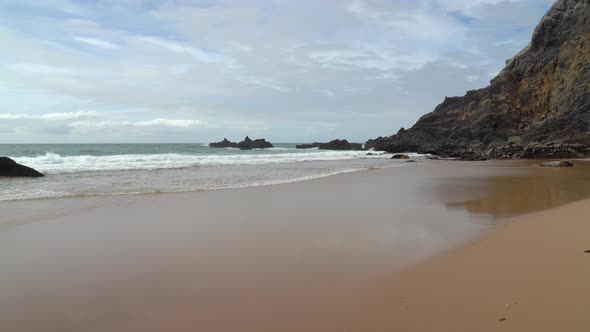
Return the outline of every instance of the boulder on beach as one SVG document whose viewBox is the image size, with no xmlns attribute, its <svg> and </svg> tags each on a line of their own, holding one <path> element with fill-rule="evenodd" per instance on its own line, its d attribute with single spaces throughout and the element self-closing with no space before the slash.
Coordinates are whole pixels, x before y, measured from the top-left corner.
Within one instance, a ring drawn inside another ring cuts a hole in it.
<svg viewBox="0 0 590 332">
<path fill-rule="evenodd" d="M 0 157 L 0 177 L 43 177 L 44 175 L 34 169 L 17 163 L 13 160 L 7 157 Z"/>
<path fill-rule="evenodd" d="M 569 161 L 552 161 L 550 162 L 544 162 L 539 165 L 539 166 L 544 167 L 572 167 L 574 166 L 573 162 Z"/>
<path fill-rule="evenodd" d="M 247 135 L 243 142 L 238 143 L 238 147 L 242 150 L 261 149 L 269 148 L 273 148 L 275 146 L 269 142 L 264 139 L 259 139 L 251 140 Z"/>
<path fill-rule="evenodd" d="M 391 159 L 409 159 L 411 158 L 407 155 L 403 154 L 396 154 L 392 156 Z"/>
<path fill-rule="evenodd" d="M 227 138 L 224 138 L 223 141 L 217 142 L 213 142 L 209 144 L 209 147 L 216 148 L 238 148 L 238 143 L 227 140 Z"/>
</svg>

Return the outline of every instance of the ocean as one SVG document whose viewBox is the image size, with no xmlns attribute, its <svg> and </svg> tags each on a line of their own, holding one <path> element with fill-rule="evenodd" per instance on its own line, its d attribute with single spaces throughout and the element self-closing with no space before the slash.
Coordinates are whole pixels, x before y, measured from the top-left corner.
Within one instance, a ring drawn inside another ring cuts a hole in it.
<svg viewBox="0 0 590 332">
<path fill-rule="evenodd" d="M 294 144 L 275 144 L 275 148 L 244 151 L 230 148 L 224 149 L 210 148 L 205 144 L 0 144 L 0 156 L 7 156 L 22 164 L 32 167 L 45 174 L 45 179 L 0 178 L 0 201 L 59 197 L 199 191 L 274 184 L 305 180 L 372 168 L 410 166 L 403 161 L 391 160 L 390 156 L 381 154 L 368 155 L 368 151 L 330 151 L 314 149 L 304 150 L 296 149 Z"/>
</svg>

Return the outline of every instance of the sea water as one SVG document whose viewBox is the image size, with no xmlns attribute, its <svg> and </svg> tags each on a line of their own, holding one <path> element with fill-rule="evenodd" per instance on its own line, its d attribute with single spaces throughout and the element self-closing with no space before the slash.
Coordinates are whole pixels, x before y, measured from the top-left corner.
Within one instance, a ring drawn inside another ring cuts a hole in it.
<svg viewBox="0 0 590 332">
<path fill-rule="evenodd" d="M 22 164 L 32 167 L 45 174 L 45 179 L 0 178 L 0 201 L 22 199 L 101 195 L 175 192 L 208 190 L 274 184 L 305 180 L 375 167 L 392 167 L 409 165 L 401 161 L 390 160 L 390 156 L 378 152 L 368 156 L 368 151 L 333 151 L 313 149 L 296 149 L 294 144 L 277 144 L 272 149 L 257 149 L 244 151 L 232 148 L 218 149 L 209 147 L 205 144 L 20 144 L 8 145 L 0 145 L 0 156 L 7 156 Z"/>
</svg>

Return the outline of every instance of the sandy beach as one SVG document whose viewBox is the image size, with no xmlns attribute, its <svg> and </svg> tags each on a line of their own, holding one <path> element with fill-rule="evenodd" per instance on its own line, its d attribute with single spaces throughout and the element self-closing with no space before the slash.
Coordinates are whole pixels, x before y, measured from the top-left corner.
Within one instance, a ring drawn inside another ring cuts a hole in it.
<svg viewBox="0 0 590 332">
<path fill-rule="evenodd" d="M 528 162 L 472 162 L 426 162 L 410 167 L 369 170 L 307 181 L 271 186 L 177 194 L 109 196 L 1 202 L 2 218 L 0 224 L 0 329 L 10 331 L 463 331 L 586 331 L 590 324 L 590 293 L 589 234 L 590 193 L 588 164 L 580 161 L 573 169 L 541 169 Z"/>
<path fill-rule="evenodd" d="M 590 249 L 589 239 L 590 229 L 590 199 L 555 209 L 516 218 L 472 243 L 393 275 L 374 285 L 372 296 L 360 297 L 363 308 L 372 308 L 361 313 L 358 323 L 343 325 L 351 330 L 378 331 L 394 330 L 405 331 L 587 331 L 590 326 L 590 254 L 584 252 Z"/>
</svg>

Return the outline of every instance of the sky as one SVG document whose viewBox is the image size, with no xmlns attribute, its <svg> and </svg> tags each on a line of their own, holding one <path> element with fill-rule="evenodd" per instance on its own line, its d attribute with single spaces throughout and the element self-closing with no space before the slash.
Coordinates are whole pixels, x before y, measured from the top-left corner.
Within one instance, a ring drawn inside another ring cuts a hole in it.
<svg viewBox="0 0 590 332">
<path fill-rule="evenodd" d="M 357 142 L 394 133 L 401 127 L 409 127 L 422 115 L 433 110 L 446 96 L 464 95 L 465 91 L 484 87 L 503 68 L 505 61 L 527 45 L 534 28 L 554 1 L 550 0 L 238 0 L 0 0 L 0 143 L 84 143 L 211 142 L 227 138 L 238 141 L 245 136 L 266 138 L 273 142 L 310 142 L 344 138 Z"/>
</svg>

